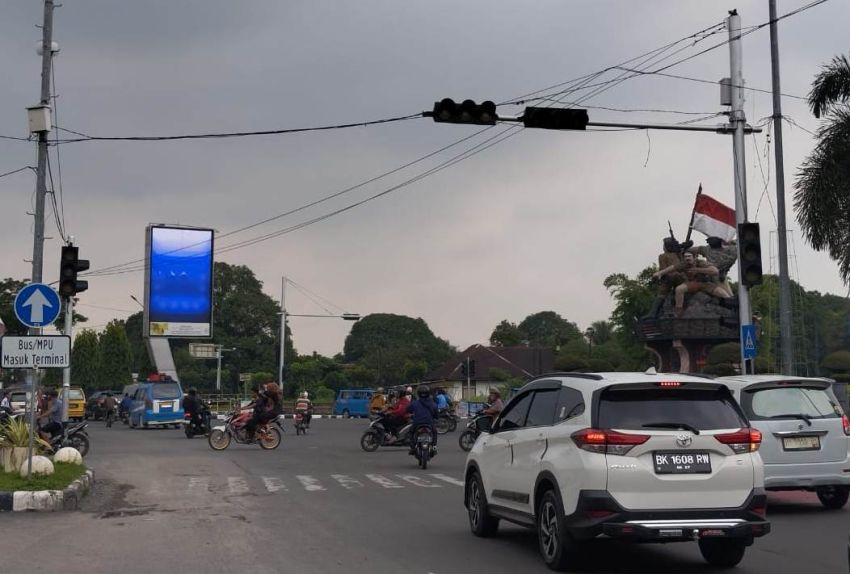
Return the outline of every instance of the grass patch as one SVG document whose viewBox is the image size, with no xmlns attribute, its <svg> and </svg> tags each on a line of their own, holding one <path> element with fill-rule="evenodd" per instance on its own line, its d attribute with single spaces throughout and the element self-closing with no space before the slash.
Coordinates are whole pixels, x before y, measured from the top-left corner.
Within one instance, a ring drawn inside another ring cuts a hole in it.
<svg viewBox="0 0 850 574">
<path fill-rule="evenodd" d="M 86 472 L 86 466 L 66 463 L 54 463 L 54 474 L 48 476 L 40 475 L 36 476 L 34 475 L 30 481 L 16 473 L 7 473 L 0 471 L 0 491 L 15 491 L 62 490 Z"/>
</svg>

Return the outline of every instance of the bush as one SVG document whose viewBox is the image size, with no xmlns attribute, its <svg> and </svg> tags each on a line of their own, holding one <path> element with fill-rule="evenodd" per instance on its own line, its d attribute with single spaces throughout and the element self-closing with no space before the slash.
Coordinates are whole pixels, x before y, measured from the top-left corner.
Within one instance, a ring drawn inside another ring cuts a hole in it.
<svg viewBox="0 0 850 574">
<path fill-rule="evenodd" d="M 711 348 L 708 354 L 707 361 L 707 365 L 734 364 L 740 363 L 740 354 L 741 352 L 739 343 L 731 342 L 717 345 Z"/>
<path fill-rule="evenodd" d="M 586 369 L 591 372 L 611 372 L 615 370 L 614 366 L 606 359 L 596 358 L 592 358 L 587 361 L 588 368 Z"/>
<path fill-rule="evenodd" d="M 836 373 L 829 376 L 837 382 L 846 383 L 850 383 L 850 373 Z"/>
<path fill-rule="evenodd" d="M 850 371 L 850 351 L 844 350 L 831 353 L 824 358 L 821 364 L 822 367 L 831 371 L 840 371 L 845 372 Z"/>
<path fill-rule="evenodd" d="M 703 373 L 711 375 L 720 376 L 729 376 L 737 374 L 736 370 L 731 364 L 727 363 L 721 363 L 723 364 L 708 365 L 703 369 Z"/>
<path fill-rule="evenodd" d="M 556 370 L 567 372 L 582 371 L 588 370 L 589 366 L 588 361 L 582 358 L 571 355 L 563 355 L 556 358 L 554 366 Z"/>
</svg>

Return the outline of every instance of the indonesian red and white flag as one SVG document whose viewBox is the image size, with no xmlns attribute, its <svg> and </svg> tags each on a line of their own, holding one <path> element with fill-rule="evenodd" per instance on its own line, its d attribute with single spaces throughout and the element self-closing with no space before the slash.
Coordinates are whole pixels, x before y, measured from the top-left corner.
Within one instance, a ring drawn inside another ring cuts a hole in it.
<svg viewBox="0 0 850 574">
<path fill-rule="evenodd" d="M 735 210 L 704 194 L 698 193 L 693 214 L 692 229 L 699 231 L 710 237 L 718 237 L 727 242 L 733 240 L 736 235 L 736 223 Z"/>
</svg>

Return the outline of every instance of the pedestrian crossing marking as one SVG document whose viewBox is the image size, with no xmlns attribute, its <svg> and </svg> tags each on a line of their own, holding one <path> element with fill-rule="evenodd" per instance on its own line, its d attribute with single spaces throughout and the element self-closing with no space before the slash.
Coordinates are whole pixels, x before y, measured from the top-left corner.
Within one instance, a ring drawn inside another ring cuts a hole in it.
<svg viewBox="0 0 850 574">
<path fill-rule="evenodd" d="M 463 481 L 459 480 L 447 475 L 443 474 L 430 474 L 430 476 L 451 484 L 459 486 L 465 486 Z"/>
<path fill-rule="evenodd" d="M 227 477 L 228 489 L 231 495 L 243 495 L 249 493 L 249 487 L 247 482 L 244 478 L 240 477 Z"/>
<path fill-rule="evenodd" d="M 441 485 L 434 483 L 428 481 L 420 476 L 416 475 L 403 474 L 399 474 L 395 476 L 397 476 L 403 480 L 412 484 L 416 486 L 428 488 L 440 488 Z"/>
<path fill-rule="evenodd" d="M 208 492 L 209 488 L 209 477 L 191 477 L 189 480 L 189 489 L 190 493 L 204 493 Z"/>
<path fill-rule="evenodd" d="M 364 484 L 358 480 L 350 476 L 346 475 L 336 474 L 332 474 L 331 477 L 335 480 L 344 488 L 349 490 L 355 488 L 359 488 L 364 486 Z"/>
<path fill-rule="evenodd" d="M 280 491 L 287 491 L 287 488 L 280 478 L 274 477 L 262 477 L 262 480 L 266 489 L 271 493 L 274 493 Z"/>
<path fill-rule="evenodd" d="M 323 491 L 327 489 L 319 483 L 318 479 L 308 475 L 297 475 L 296 477 L 303 486 L 305 490 L 310 491 Z"/>
<path fill-rule="evenodd" d="M 366 474 L 365 476 L 370 480 L 385 488 L 391 489 L 395 489 L 404 488 L 403 486 L 386 477 L 382 475 L 376 474 Z"/>
</svg>

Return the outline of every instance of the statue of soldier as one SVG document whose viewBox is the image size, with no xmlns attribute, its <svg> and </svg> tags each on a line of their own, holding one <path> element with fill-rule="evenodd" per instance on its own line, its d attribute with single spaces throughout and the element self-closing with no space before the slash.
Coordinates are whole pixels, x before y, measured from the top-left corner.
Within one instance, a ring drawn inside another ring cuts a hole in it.
<svg viewBox="0 0 850 574">
<path fill-rule="evenodd" d="M 686 274 L 679 272 L 671 272 L 661 275 L 653 276 L 661 281 L 658 287 L 658 292 L 650 310 L 648 316 L 656 318 L 667 297 L 679 284 L 684 283 L 687 279 Z M 681 244 L 672 235 L 664 238 L 663 243 L 663 251 L 658 257 L 658 269 L 660 270 L 679 266 L 683 263 L 682 254 L 684 248 L 688 247 L 687 241 L 685 245 Z"/>
<path fill-rule="evenodd" d="M 737 259 L 737 245 L 736 241 L 726 242 L 718 237 L 708 237 L 706 240 L 707 246 L 693 247 L 690 251 L 705 258 L 707 262 L 717 268 L 719 272 L 718 278 L 720 286 L 724 288 L 730 298 L 733 296 L 732 290 L 727 278 L 728 272 L 735 263 Z"/>
<path fill-rule="evenodd" d="M 685 274 L 686 280 L 675 287 L 675 313 L 677 317 L 681 316 L 684 310 L 684 300 L 685 294 L 701 291 L 721 299 L 726 299 L 732 296 L 717 281 L 719 274 L 718 268 L 706 262 L 698 261 L 694 253 L 690 251 L 686 251 L 683 256 L 683 260 L 681 264 L 667 267 L 659 270 L 652 277 L 661 278 L 673 273 Z"/>
</svg>

